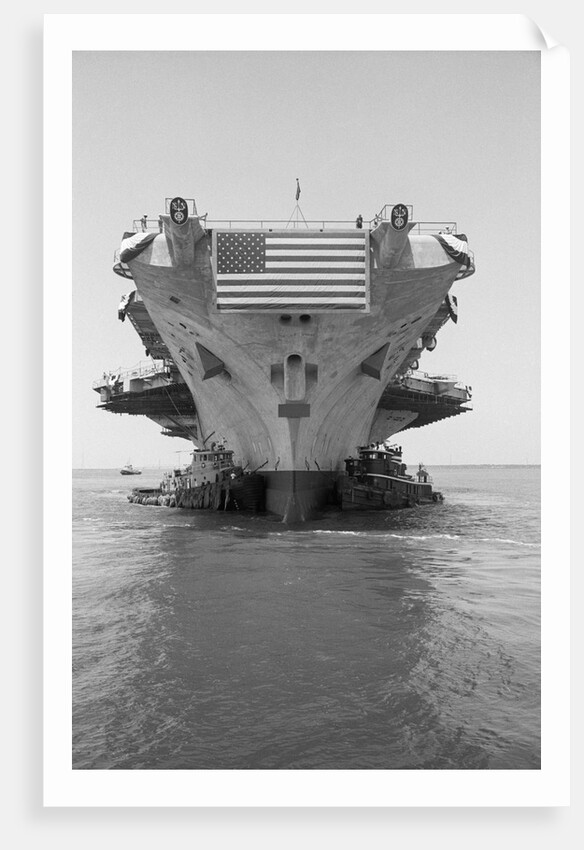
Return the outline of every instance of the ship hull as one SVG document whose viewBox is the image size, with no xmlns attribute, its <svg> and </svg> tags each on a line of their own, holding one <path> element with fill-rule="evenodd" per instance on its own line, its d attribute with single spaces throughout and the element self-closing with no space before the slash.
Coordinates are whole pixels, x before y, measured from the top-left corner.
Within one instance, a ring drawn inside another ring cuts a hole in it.
<svg viewBox="0 0 584 850">
<path fill-rule="evenodd" d="M 461 267 L 444 254 L 436 240 L 423 236 L 402 240 L 398 249 L 388 250 L 396 236 L 385 229 L 368 250 L 367 308 L 363 312 L 313 309 L 303 314 L 288 308 L 229 312 L 217 308 L 216 272 L 212 240 L 195 218 L 179 230 L 163 215 L 164 229 L 129 265 L 138 290 L 196 403 L 201 438 L 214 434 L 229 445 L 244 467 L 259 470 L 266 483 L 266 509 L 290 522 L 307 520 L 335 498 L 335 480 L 344 468 L 344 459 L 369 441 L 383 389 L 392 380 L 442 304 Z"/>
<path fill-rule="evenodd" d="M 285 522 L 290 524 L 304 522 L 317 516 L 328 505 L 337 504 L 336 483 L 338 475 L 334 473 L 324 473 L 319 471 L 297 470 L 262 472 L 265 483 L 265 507 L 267 511 L 281 517 Z"/>
</svg>

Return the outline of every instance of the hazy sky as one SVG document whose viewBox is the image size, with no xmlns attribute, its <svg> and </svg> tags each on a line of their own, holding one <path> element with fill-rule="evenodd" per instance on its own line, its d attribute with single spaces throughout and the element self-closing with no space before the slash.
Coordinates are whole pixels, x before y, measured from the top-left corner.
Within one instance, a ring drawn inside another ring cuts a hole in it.
<svg viewBox="0 0 584 850">
<path fill-rule="evenodd" d="M 75 52 L 73 64 L 73 467 L 118 467 L 130 459 L 138 466 L 171 466 L 178 450 L 188 450 L 188 442 L 161 436 L 159 426 L 145 418 L 116 415 L 95 409 L 99 399 L 91 384 L 106 370 L 131 367 L 146 356 L 131 323 L 117 321 L 118 300 L 132 285 L 112 273 L 113 256 L 123 233 L 141 215 L 158 218 L 167 196 L 195 197 L 199 211 L 214 219 L 288 219 L 295 205 L 296 176 L 300 178 L 302 211 L 307 219 L 370 219 L 386 203 L 412 203 L 415 221 L 455 220 L 475 253 L 477 272 L 451 289 L 459 301 L 459 324 L 448 323 L 438 335 L 438 348 L 421 356 L 420 368 L 431 373 L 451 373 L 473 388 L 473 411 L 436 425 L 406 431 L 399 437 L 407 463 L 539 463 L 540 440 L 540 52 Z"/>
</svg>

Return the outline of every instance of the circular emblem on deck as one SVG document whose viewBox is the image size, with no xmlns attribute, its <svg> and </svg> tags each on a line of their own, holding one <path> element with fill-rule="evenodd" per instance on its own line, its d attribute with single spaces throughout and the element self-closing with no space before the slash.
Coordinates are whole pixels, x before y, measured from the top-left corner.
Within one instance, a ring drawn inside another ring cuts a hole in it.
<svg viewBox="0 0 584 850">
<path fill-rule="evenodd" d="M 186 201 L 180 197 L 174 197 L 170 203 L 170 217 L 173 223 L 177 225 L 182 225 L 188 220 L 188 207 Z"/>
<path fill-rule="evenodd" d="M 408 211 L 406 206 L 402 204 L 396 204 L 391 211 L 391 224 L 394 229 L 400 231 L 407 225 L 408 219 Z"/>
</svg>

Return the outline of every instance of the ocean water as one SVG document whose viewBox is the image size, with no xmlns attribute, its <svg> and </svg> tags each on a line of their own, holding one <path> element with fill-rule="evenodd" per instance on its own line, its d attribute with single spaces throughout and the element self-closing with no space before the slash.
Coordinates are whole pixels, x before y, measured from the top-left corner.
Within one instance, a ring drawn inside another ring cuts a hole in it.
<svg viewBox="0 0 584 850">
<path fill-rule="evenodd" d="M 132 486 L 156 486 L 162 474 L 146 470 L 140 478 L 123 478 L 117 470 L 82 470 L 73 472 L 73 768 L 80 769 L 539 769 L 540 765 L 540 467 L 433 467 L 434 485 L 446 495 L 445 503 L 389 513 L 343 514 L 330 510 L 319 520 L 291 529 L 272 517 L 130 505 L 126 497 Z"/>
</svg>

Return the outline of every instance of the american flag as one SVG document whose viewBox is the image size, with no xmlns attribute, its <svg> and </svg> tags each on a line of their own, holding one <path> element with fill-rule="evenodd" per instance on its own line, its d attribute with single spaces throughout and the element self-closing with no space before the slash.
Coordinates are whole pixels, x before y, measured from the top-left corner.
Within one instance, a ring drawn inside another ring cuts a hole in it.
<svg viewBox="0 0 584 850">
<path fill-rule="evenodd" d="M 294 311 L 321 309 L 337 309 L 366 310 L 369 274 L 369 234 L 368 230 L 344 231 L 321 230 L 245 231 L 215 231 L 213 249 L 216 261 L 217 308 L 223 310 L 245 310 L 288 309 Z"/>
</svg>

